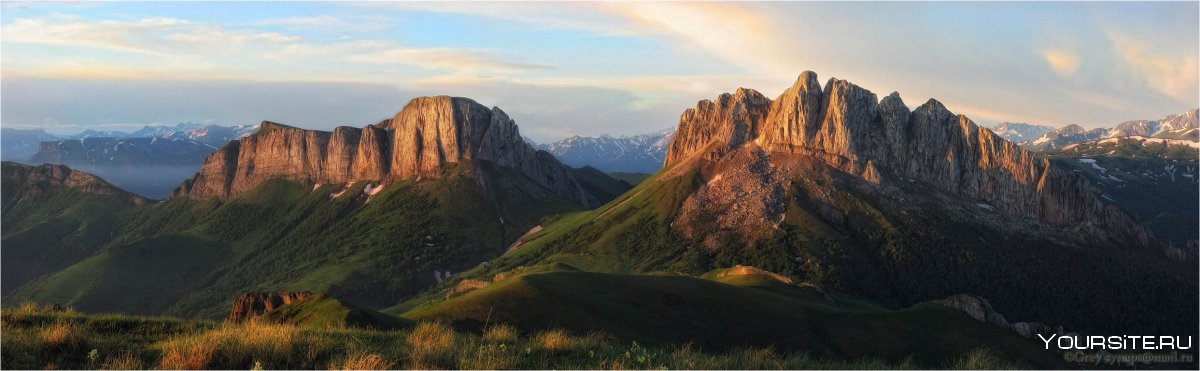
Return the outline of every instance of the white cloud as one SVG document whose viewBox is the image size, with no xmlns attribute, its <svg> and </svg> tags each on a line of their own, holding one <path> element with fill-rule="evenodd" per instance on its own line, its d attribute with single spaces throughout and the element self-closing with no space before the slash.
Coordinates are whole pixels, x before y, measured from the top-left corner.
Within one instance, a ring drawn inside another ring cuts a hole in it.
<svg viewBox="0 0 1200 371">
<path fill-rule="evenodd" d="M 1073 76 L 1078 69 L 1081 63 L 1080 56 L 1061 50 L 1047 50 L 1042 53 L 1043 57 L 1052 69 L 1063 78 L 1069 78 Z"/>
<path fill-rule="evenodd" d="M 1155 45 L 1145 39 L 1113 30 L 1106 32 L 1114 50 L 1126 66 L 1147 86 L 1181 103 L 1196 104 L 1198 98 L 1197 93 L 1200 88 L 1200 66 L 1197 61 L 1195 45 L 1181 49 L 1171 45 Z"/>
<path fill-rule="evenodd" d="M 342 39 L 335 42 L 319 43 L 294 35 L 251 28 L 230 28 L 206 23 L 170 18 L 146 18 L 132 21 L 88 20 L 73 16 L 56 15 L 42 18 L 18 18 L 3 26 L 4 45 L 46 45 L 64 48 L 95 48 L 136 53 L 141 55 L 78 63 L 92 53 L 86 51 L 67 49 L 53 52 L 6 49 L 4 74 L 114 78 L 225 78 L 311 80 L 312 76 L 364 81 L 379 79 L 378 68 L 394 65 L 461 75 L 511 74 L 531 70 L 553 68 L 547 65 L 520 61 L 496 51 L 442 47 L 407 47 L 394 41 Z M 318 25 L 335 25 L 343 20 L 330 17 L 311 17 L 299 19 L 274 19 L 267 23 Z M 62 55 L 77 55 L 71 59 Z"/>
</svg>

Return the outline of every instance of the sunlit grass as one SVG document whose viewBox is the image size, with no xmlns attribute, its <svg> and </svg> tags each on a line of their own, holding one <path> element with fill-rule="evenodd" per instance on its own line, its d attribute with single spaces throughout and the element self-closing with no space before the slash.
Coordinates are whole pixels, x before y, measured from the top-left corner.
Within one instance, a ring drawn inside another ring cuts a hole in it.
<svg viewBox="0 0 1200 371">
<path fill-rule="evenodd" d="M 427 322 L 405 329 L 382 331 L 341 328 L 315 329 L 263 322 L 222 323 L 114 315 L 84 315 L 61 309 L 24 305 L 4 311 L 0 319 L 0 362 L 9 369 L 81 368 L 88 369 L 325 369 L 364 370 L 406 368 L 415 369 L 857 369 L 894 369 L 921 368 L 908 360 L 897 363 L 874 358 L 848 359 L 784 352 L 769 348 L 742 348 L 718 352 L 704 351 L 694 346 L 650 347 L 634 342 L 625 343 L 603 333 L 578 334 L 555 328 L 523 334 L 510 324 L 492 324 L 480 333 L 461 332 L 441 322 Z M 966 368 L 1016 368 L 987 349 L 978 349 L 937 367 Z"/>
</svg>

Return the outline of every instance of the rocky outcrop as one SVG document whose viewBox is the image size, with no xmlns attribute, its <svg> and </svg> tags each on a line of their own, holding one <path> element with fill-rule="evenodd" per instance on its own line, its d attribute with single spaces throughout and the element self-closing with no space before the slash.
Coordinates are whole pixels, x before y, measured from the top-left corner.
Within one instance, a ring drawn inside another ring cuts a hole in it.
<svg viewBox="0 0 1200 371">
<path fill-rule="evenodd" d="M 752 90 L 740 89 L 734 94 L 724 94 L 715 101 L 705 100 L 682 114 L 665 166 L 695 158 L 710 159 L 742 146 L 755 145 L 767 154 L 801 156 L 814 159 L 878 185 L 886 178 L 915 180 L 968 199 L 989 204 L 1008 213 L 1040 220 L 1052 226 L 1074 229 L 1083 233 L 1100 232 L 1112 234 L 1123 243 L 1149 246 L 1154 242 L 1143 228 L 1113 206 L 1106 206 L 1094 199 L 1084 178 L 1051 165 L 1049 160 L 1036 155 L 976 124 L 965 116 L 953 113 L 933 98 L 911 112 L 896 92 L 880 100 L 872 92 L 842 80 L 831 79 L 822 90 L 815 74 L 806 70 L 790 88 L 773 101 Z"/>
<path fill-rule="evenodd" d="M 970 295 L 956 295 L 944 299 L 931 301 L 932 303 L 958 310 L 978 321 L 990 323 L 998 327 L 1011 330 L 1025 338 L 1031 339 L 1040 334 L 1047 335 L 1052 333 L 1063 334 L 1062 328 L 1054 329 L 1047 325 L 1035 322 L 1021 322 L 1011 323 L 1001 314 L 995 310 L 987 300 L 981 297 Z"/>
<path fill-rule="evenodd" d="M 343 183 L 360 180 L 388 181 L 413 178 L 438 178 L 443 176 L 446 165 L 463 161 L 483 161 L 518 170 L 536 184 L 563 198 L 588 207 L 598 206 L 599 201 L 578 182 L 568 168 L 544 151 L 537 151 L 523 140 L 514 121 L 498 108 L 488 108 L 470 99 L 444 96 L 415 98 L 391 119 L 364 128 L 338 127 L 332 133 L 301 129 L 264 121 L 258 133 L 230 144 L 208 157 L 197 176 L 174 191 L 174 197 L 227 199 L 244 193 L 265 180 L 282 179 L 309 185 L 324 183 Z"/>
<path fill-rule="evenodd" d="M 285 305 L 313 296 L 314 294 L 310 292 L 275 292 L 271 293 L 259 292 L 245 294 L 237 298 L 233 303 L 230 313 L 226 318 L 226 322 L 240 322 L 248 320 Z"/>
<path fill-rule="evenodd" d="M 84 193 L 114 197 L 132 205 L 142 205 L 148 203 L 147 199 L 127 192 L 94 175 L 84 172 L 75 170 L 63 165 L 53 165 L 49 164 L 34 166 L 5 161 L 2 166 L 3 170 L 2 179 L 8 195 L 11 191 L 12 198 L 6 196 L 6 202 L 19 202 L 23 199 L 35 198 L 56 188 L 65 187 Z"/>
</svg>

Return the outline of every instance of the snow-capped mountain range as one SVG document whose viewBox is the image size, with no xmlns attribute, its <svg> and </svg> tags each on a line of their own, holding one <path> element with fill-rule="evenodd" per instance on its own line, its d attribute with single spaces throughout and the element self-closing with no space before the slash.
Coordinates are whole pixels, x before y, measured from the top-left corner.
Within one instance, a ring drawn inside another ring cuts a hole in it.
<svg viewBox="0 0 1200 371">
<path fill-rule="evenodd" d="M 616 137 L 605 135 L 594 137 L 574 136 L 550 143 L 535 145 L 538 149 L 547 151 L 569 166 L 577 167 L 590 166 L 606 172 L 621 172 L 652 173 L 661 168 L 667 151 L 674 137 L 674 129 L 667 129 L 655 132 L 637 135 Z"/>
<path fill-rule="evenodd" d="M 998 135 L 1012 142 L 1019 143 L 1029 140 L 1038 138 L 1045 134 L 1055 130 L 1054 126 L 1038 125 L 1023 123 L 1003 122 L 992 127 L 992 131 Z"/>
<path fill-rule="evenodd" d="M 1034 139 L 1021 141 L 1013 140 L 1019 136 L 1010 137 L 1000 132 L 1010 133 L 1014 131 L 1010 125 L 1003 124 L 993 127 L 993 131 L 1031 150 L 1042 150 L 1060 148 L 1069 145 L 1098 140 L 1123 137 L 1142 137 L 1200 142 L 1197 120 L 1197 109 L 1193 109 L 1180 114 L 1170 115 L 1158 120 L 1135 120 L 1123 122 L 1111 128 L 1086 129 L 1073 124 L 1049 131 Z"/>
<path fill-rule="evenodd" d="M 4 148 L 0 158 L 5 160 L 23 162 L 29 159 L 39 151 L 42 142 L 47 142 L 96 138 L 151 138 L 174 139 L 193 141 L 206 147 L 219 148 L 229 141 L 242 138 L 257 131 L 259 125 L 222 126 L 196 123 L 180 123 L 173 126 L 163 125 L 148 125 L 133 132 L 115 131 L 104 131 L 88 129 L 74 135 L 52 135 L 40 129 L 25 129 L 3 128 L 0 132 L 0 147 Z"/>
</svg>

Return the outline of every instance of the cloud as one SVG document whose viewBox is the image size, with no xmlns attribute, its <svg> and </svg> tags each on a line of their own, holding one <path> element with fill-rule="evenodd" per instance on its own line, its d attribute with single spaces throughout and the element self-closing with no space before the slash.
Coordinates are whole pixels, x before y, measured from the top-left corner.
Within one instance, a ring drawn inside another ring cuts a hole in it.
<svg viewBox="0 0 1200 371">
<path fill-rule="evenodd" d="M 524 62 L 494 50 L 441 47 L 410 47 L 391 40 L 340 40 L 332 42 L 316 42 L 297 35 L 246 28 L 229 28 L 206 23 L 171 18 L 145 18 L 133 21 L 87 20 L 74 16 L 55 15 L 41 18 L 18 18 L 3 26 L 4 45 L 45 45 L 63 48 L 94 48 L 136 53 L 138 56 L 110 56 L 88 60 L 92 52 L 68 49 L 48 53 L 43 50 L 6 48 L 4 75 L 37 75 L 51 77 L 139 78 L 196 79 L 223 78 L 302 80 L 322 79 L 376 81 L 384 75 L 404 76 L 413 72 L 388 73 L 389 66 L 406 66 L 452 74 L 466 75 L 511 74 L 553 67 L 545 64 Z M 271 19 L 267 23 L 317 25 L 334 25 L 343 20 L 330 17 Z M 73 58 L 62 58 L 62 55 L 77 55 Z"/>
<path fill-rule="evenodd" d="M 329 15 L 317 15 L 313 16 L 305 16 L 265 19 L 251 23 L 258 26 L 281 26 L 290 30 L 312 30 L 346 32 L 369 32 L 381 30 L 390 26 L 389 22 L 385 17 L 378 15 L 353 17 L 349 20 L 343 17 L 337 17 Z"/>
<path fill-rule="evenodd" d="M 613 13 L 607 4 L 579 2 L 567 3 L 543 2 L 368 2 L 363 4 L 369 7 L 385 7 L 389 9 L 405 11 L 416 11 L 463 15 L 521 23 L 525 26 L 546 30 L 576 30 L 604 36 L 633 36 L 644 35 L 649 31 L 627 22 L 617 14 Z"/>
<path fill-rule="evenodd" d="M 1047 50 L 1042 53 L 1045 60 L 1053 70 L 1063 78 L 1069 78 L 1073 76 L 1080 66 L 1081 61 L 1079 56 L 1065 51 L 1057 50 Z"/>
<path fill-rule="evenodd" d="M 160 56 L 199 51 L 211 52 L 221 50 L 231 50 L 252 44 L 280 44 L 294 42 L 300 38 L 277 33 L 228 29 L 213 25 L 172 18 L 160 17 L 145 18 L 134 21 L 118 21 L 112 20 L 90 21 L 72 15 L 53 15 L 39 18 L 18 18 L 2 27 L 5 43 L 71 46 L 108 49 Z"/>
<path fill-rule="evenodd" d="M 1181 103 L 1196 104 L 1198 98 L 1197 93 L 1200 88 L 1200 66 L 1197 61 L 1195 45 L 1182 49 L 1173 46 L 1155 45 L 1137 37 L 1113 30 L 1106 32 L 1114 51 L 1121 59 L 1145 85 Z"/>
</svg>

